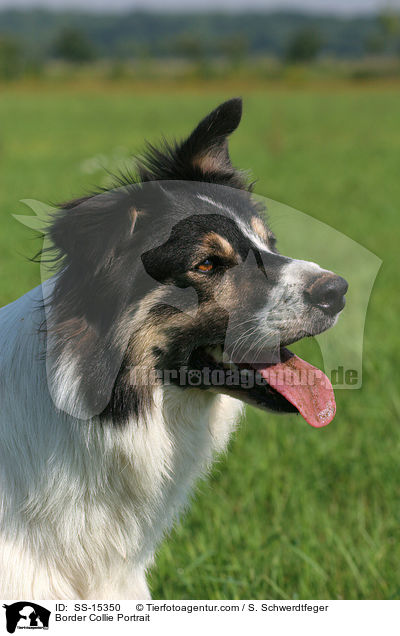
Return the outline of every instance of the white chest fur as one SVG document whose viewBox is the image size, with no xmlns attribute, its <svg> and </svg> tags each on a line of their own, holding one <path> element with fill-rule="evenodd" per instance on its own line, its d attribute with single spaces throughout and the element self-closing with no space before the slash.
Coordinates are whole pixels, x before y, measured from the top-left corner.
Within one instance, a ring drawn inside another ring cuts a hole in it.
<svg viewBox="0 0 400 636">
<path fill-rule="evenodd" d="M 144 571 L 151 562 L 157 545 L 187 502 L 196 479 L 207 471 L 216 453 L 224 449 L 241 412 L 241 403 L 226 396 L 217 396 L 194 389 L 183 391 L 175 386 L 158 389 L 155 395 L 155 408 L 145 421 L 133 421 L 119 429 L 76 420 L 55 408 L 48 392 L 44 361 L 40 356 L 40 345 L 37 327 L 41 318 L 33 309 L 37 296 L 34 291 L 0 311 L 0 401 L 0 596 L 4 598 L 140 598 L 149 596 Z"/>
</svg>

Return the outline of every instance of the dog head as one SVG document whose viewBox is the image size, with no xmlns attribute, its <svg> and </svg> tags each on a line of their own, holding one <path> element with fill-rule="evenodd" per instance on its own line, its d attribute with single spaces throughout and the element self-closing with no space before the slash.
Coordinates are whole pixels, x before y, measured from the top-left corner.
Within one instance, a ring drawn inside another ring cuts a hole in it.
<svg viewBox="0 0 400 636">
<path fill-rule="evenodd" d="M 138 372 L 156 371 L 156 383 L 172 382 L 180 386 L 227 393 L 266 409 L 291 412 L 299 410 L 313 425 L 325 424 L 334 413 L 324 378 L 317 374 L 318 388 L 293 390 L 286 379 L 282 388 L 272 374 L 277 371 L 308 372 L 313 368 L 289 353 L 286 346 L 306 336 L 316 335 L 332 326 L 343 307 L 347 284 L 345 280 L 311 262 L 295 260 L 280 254 L 260 204 L 253 199 L 245 174 L 233 167 L 229 154 L 227 139 L 241 121 L 241 99 L 230 99 L 208 115 L 185 141 L 157 148 L 150 146 L 138 166 L 138 177 L 120 177 L 118 188 L 66 204 L 56 215 L 48 232 L 62 264 L 48 306 L 48 369 L 52 394 L 57 406 L 83 418 L 98 415 L 116 423 L 151 408 L 153 383 L 138 377 Z M 313 400 L 315 414 L 308 414 Z M 249 386 L 249 374 L 253 374 L 253 384 Z"/>
</svg>

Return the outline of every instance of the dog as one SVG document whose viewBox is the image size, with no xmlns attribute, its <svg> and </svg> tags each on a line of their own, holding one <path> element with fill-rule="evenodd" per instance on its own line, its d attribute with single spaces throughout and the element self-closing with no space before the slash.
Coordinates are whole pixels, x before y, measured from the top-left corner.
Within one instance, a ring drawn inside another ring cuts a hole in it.
<svg viewBox="0 0 400 636">
<path fill-rule="evenodd" d="M 51 242 L 40 257 L 51 262 L 56 271 L 50 279 L 0 311 L 0 596 L 5 599 L 150 599 L 146 576 L 157 547 L 183 510 L 198 478 L 207 472 L 216 455 L 224 450 L 247 402 L 267 411 L 301 414 L 313 427 L 329 423 L 336 412 L 332 387 L 323 373 L 291 353 L 287 346 L 304 337 L 319 334 L 333 325 L 344 306 L 347 281 L 311 262 L 295 260 L 280 254 L 246 174 L 232 166 L 227 139 L 240 123 L 243 102 L 235 97 L 209 113 L 185 141 L 149 146 L 138 161 L 136 174 L 119 174 L 113 187 L 61 205 L 49 221 L 46 234 Z"/>
</svg>

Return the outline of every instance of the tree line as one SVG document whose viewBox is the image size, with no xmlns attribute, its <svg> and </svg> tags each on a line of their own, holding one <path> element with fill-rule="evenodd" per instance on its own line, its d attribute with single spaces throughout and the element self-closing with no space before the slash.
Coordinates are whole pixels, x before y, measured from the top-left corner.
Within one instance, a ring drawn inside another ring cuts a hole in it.
<svg viewBox="0 0 400 636">
<path fill-rule="evenodd" d="M 0 75 L 14 75 L 27 64 L 39 64 L 52 59 L 60 59 L 73 63 L 89 62 L 95 59 L 112 59 L 116 60 L 177 57 L 196 62 L 218 58 L 227 58 L 232 65 L 238 64 L 247 57 L 272 56 L 289 63 L 308 62 L 322 55 L 348 59 L 372 55 L 400 55 L 400 37 L 399 14 L 388 11 L 376 15 L 347 18 L 334 16 L 304 14 L 295 12 L 191 13 L 180 12 L 170 13 L 138 11 L 115 14 L 60 12 L 41 9 L 25 10 L 0 10 Z"/>
</svg>

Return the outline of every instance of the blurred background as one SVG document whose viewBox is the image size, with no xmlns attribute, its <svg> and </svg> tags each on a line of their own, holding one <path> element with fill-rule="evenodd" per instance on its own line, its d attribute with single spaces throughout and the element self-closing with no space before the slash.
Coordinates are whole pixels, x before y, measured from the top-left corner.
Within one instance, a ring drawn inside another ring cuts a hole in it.
<svg viewBox="0 0 400 636">
<path fill-rule="evenodd" d="M 241 0 L 220 0 L 198 4 L 194 1 L 176 0 L 140 2 L 121 0 L 108 4 L 103 0 L 93 0 L 84 5 L 76 0 L 45 0 L 39 9 L 33 0 L 0 0 L 0 79 L 10 81 L 23 78 L 39 78 L 57 81 L 84 79 L 179 82 L 245 78 L 247 83 L 317 80 L 333 78 L 345 80 L 392 79 L 398 75 L 400 66 L 400 23 L 396 4 L 378 0 L 251 0 L 245 3 Z"/>
<path fill-rule="evenodd" d="M 150 576 L 153 598 L 218 598 L 333 599 L 398 598 L 400 594 L 399 567 L 399 496 L 398 461 L 400 446 L 398 375 L 399 258 L 400 50 L 400 6 L 377 0 L 298 0 L 274 1 L 215 0 L 197 4 L 192 0 L 88 2 L 83 6 L 78 0 L 0 1 L 0 304 L 7 304 L 41 282 L 39 268 L 28 260 L 40 247 L 40 241 L 11 215 L 31 213 L 20 200 L 34 198 L 52 205 L 109 182 L 109 173 L 129 164 L 131 155 L 140 152 L 145 138 L 155 142 L 162 135 L 179 137 L 189 133 L 198 120 L 223 100 L 238 94 L 244 97 L 244 118 L 230 145 L 234 163 L 255 175 L 257 193 L 304 211 L 361 244 L 383 260 L 368 309 L 365 332 L 363 388 L 356 391 L 336 391 L 338 411 L 329 427 L 317 431 L 298 418 L 269 416 L 248 408 L 246 419 L 232 441 L 229 454 L 218 462 L 209 480 L 201 483 L 190 511 L 162 547 Z M 304 357 L 323 367 L 319 345 L 312 339 L 302 345 Z M 279 217 L 273 227 L 278 237 L 291 231 Z"/>
</svg>

